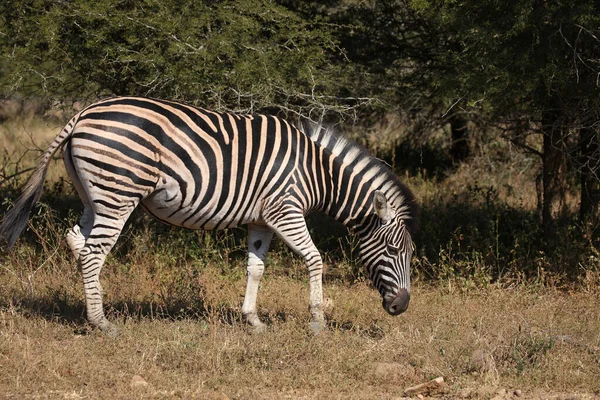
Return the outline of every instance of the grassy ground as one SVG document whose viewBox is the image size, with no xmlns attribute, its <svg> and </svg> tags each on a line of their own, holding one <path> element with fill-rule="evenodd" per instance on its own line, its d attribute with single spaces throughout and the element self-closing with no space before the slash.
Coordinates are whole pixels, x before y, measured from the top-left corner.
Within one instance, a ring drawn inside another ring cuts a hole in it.
<svg viewBox="0 0 600 400">
<path fill-rule="evenodd" d="M 11 254 L 0 254 L 0 397 L 65 399 L 118 398 L 323 398 L 390 399 L 403 397 L 405 388 L 442 376 L 447 384 L 429 396 L 448 398 L 592 398 L 600 396 L 600 297 L 597 253 L 591 240 L 583 253 L 579 247 L 563 250 L 566 261 L 571 253 L 583 254 L 574 280 L 565 280 L 566 273 L 536 248 L 535 192 L 529 184 L 535 175 L 535 162 L 516 151 L 484 152 L 450 174 L 424 168 L 405 176 L 424 206 L 413 275 L 415 283 L 409 310 L 398 318 L 386 315 L 379 296 L 364 278 L 356 262 L 353 239 L 337 239 L 327 222 L 313 220 L 316 237 L 327 264 L 325 290 L 329 330 L 317 338 L 309 333 L 308 293 L 305 268 L 278 241 L 274 243 L 259 295 L 259 312 L 270 328 L 265 334 L 251 334 L 243 323 L 240 312 L 245 282 L 244 229 L 214 234 L 192 233 L 156 224 L 143 213 L 135 214 L 106 264 L 102 276 L 108 317 L 120 327 L 121 335 L 113 340 L 90 328 L 85 321 L 82 283 L 62 236 L 77 219 L 80 207 L 71 187 L 60 179 L 65 175 L 60 161 L 51 167 L 46 195 L 32 217 L 30 228 Z M 2 175 L 7 176 L 32 165 L 38 153 L 31 151 L 21 158 L 26 148 L 44 147 L 60 129 L 60 124 L 9 122 L 0 127 L 4 148 Z M 10 183 L 1 192 L 12 199 L 17 195 Z"/>
<path fill-rule="evenodd" d="M 405 388 L 442 375 L 446 381 L 446 389 L 431 395 L 448 398 L 513 398 L 517 389 L 524 398 L 561 398 L 578 393 L 583 399 L 600 395 L 597 378 L 600 373 L 600 296 L 598 292 L 561 292 L 549 289 L 503 289 L 492 287 L 464 292 L 447 287 L 416 286 L 408 313 L 396 318 L 385 315 L 376 292 L 365 284 L 328 283 L 324 291 L 334 304 L 328 311 L 330 332 L 314 338 L 308 330 L 307 289 L 305 281 L 279 276 L 265 278 L 259 298 L 261 313 L 269 323 L 269 332 L 259 335 L 250 333 L 239 319 L 244 280 L 213 267 L 195 266 L 201 270 L 190 286 L 197 287 L 202 306 L 194 308 L 195 301 L 178 298 L 151 300 L 179 278 L 156 280 L 133 272 L 119 271 L 114 264 L 105 276 L 109 317 L 119 325 L 122 334 L 116 339 L 109 339 L 85 325 L 81 289 L 75 273 L 39 271 L 31 286 L 21 289 L 21 283 L 5 271 L 0 276 L 0 392 L 7 398 L 334 398 L 388 399 L 402 397 Z M 144 381 L 136 384 L 136 375 Z"/>
</svg>

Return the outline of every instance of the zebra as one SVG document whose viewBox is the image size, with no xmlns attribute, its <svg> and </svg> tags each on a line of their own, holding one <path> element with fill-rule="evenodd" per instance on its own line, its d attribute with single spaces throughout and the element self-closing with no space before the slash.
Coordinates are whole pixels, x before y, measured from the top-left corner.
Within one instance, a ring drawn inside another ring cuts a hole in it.
<svg viewBox="0 0 600 400">
<path fill-rule="evenodd" d="M 418 208 L 414 195 L 382 161 L 369 155 L 365 149 L 330 129 L 319 125 L 298 128 L 282 118 L 270 115 L 221 113 L 172 101 L 138 97 L 118 97 L 98 101 L 76 114 L 50 144 L 23 188 L 22 193 L 0 224 L 0 238 L 10 250 L 26 225 L 29 213 L 40 197 L 50 161 L 57 150 L 62 148 L 64 164 L 84 207 L 80 220 L 67 234 L 66 240 L 82 272 L 88 322 L 111 335 L 118 334 L 117 328 L 105 317 L 102 301 L 103 292 L 99 278 L 106 257 L 117 240 L 127 219 L 140 203 L 149 213 L 162 222 L 191 229 L 222 229 L 243 225 L 248 227 L 247 283 L 241 311 L 247 323 L 259 332 L 265 329 L 256 308 L 259 285 L 265 267 L 264 262 L 274 234 L 303 259 L 308 270 L 309 302 L 312 329 L 317 333 L 325 327 L 322 284 L 323 262 L 306 225 L 305 216 L 314 211 L 320 211 L 343 223 L 358 236 L 360 246 L 359 255 L 372 282 L 381 295 L 383 308 L 391 315 L 398 315 L 407 309 L 410 298 L 410 262 L 415 247 L 411 238 L 415 231 Z"/>
</svg>

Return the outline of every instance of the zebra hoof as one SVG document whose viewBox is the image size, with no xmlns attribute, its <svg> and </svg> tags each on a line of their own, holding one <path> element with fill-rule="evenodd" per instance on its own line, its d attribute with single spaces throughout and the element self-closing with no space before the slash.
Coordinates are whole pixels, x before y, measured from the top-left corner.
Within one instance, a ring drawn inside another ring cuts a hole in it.
<svg viewBox="0 0 600 400">
<path fill-rule="evenodd" d="M 312 332 L 315 336 L 319 336 L 324 334 L 327 331 L 325 321 L 312 321 L 310 324 L 310 328 Z"/>
<path fill-rule="evenodd" d="M 254 334 L 262 334 L 266 332 L 267 330 L 267 325 L 263 324 L 265 323 L 259 322 L 261 323 L 250 326 L 250 332 Z"/>
<path fill-rule="evenodd" d="M 105 332 L 106 336 L 110 338 L 117 338 L 120 334 L 119 330 L 114 326 L 114 325 L 106 331 Z"/>
<path fill-rule="evenodd" d="M 250 328 L 250 332 L 253 333 L 258 334 L 263 333 L 267 331 L 267 325 L 266 325 L 261 321 L 256 313 L 245 313 L 244 316 Z"/>
<path fill-rule="evenodd" d="M 104 335 L 110 338 L 115 338 L 119 336 L 119 330 L 114 324 L 110 323 L 107 322 L 107 323 L 100 326 L 99 327 Z"/>
</svg>

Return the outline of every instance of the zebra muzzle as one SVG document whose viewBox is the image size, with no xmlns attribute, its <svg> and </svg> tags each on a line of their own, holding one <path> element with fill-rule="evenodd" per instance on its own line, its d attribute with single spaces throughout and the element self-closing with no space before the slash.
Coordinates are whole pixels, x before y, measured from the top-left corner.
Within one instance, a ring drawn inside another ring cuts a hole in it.
<svg viewBox="0 0 600 400">
<path fill-rule="evenodd" d="M 395 297 L 386 297 L 383 302 L 383 306 L 386 311 L 391 315 L 395 316 L 400 314 L 404 312 L 408 307 L 410 299 L 410 293 L 405 289 L 401 287 Z"/>
</svg>

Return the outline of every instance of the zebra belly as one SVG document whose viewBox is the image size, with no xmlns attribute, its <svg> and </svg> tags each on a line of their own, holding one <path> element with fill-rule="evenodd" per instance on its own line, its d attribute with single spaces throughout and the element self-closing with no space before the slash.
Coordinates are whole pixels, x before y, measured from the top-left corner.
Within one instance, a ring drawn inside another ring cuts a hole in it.
<svg viewBox="0 0 600 400">
<path fill-rule="evenodd" d="M 217 210 L 217 196 L 209 201 L 203 201 L 199 198 L 192 202 L 190 198 L 186 199 L 177 181 L 169 177 L 163 177 L 153 192 L 142 200 L 144 207 L 156 218 L 166 223 L 191 229 L 203 229 L 207 230 L 228 228 L 255 221 L 253 207 L 249 207 L 249 212 L 240 212 L 243 204 L 235 206 L 227 202 Z M 207 204 L 199 209 L 197 204 Z"/>
</svg>

